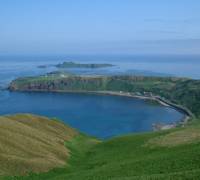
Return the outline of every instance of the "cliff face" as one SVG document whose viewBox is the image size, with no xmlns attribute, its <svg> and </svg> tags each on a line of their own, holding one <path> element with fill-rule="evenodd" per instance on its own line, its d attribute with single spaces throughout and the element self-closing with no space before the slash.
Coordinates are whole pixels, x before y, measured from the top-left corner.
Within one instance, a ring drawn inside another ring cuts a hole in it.
<svg viewBox="0 0 200 180">
<path fill-rule="evenodd" d="M 69 77 L 56 79 L 47 79 L 49 80 L 41 79 L 18 79 L 12 82 L 9 87 L 10 90 L 23 90 L 21 91 L 32 90 L 50 91 L 73 90 L 100 90 L 104 89 L 104 83 L 108 80 L 100 77 L 97 77 L 93 78 L 87 77 L 87 78 L 72 76 Z"/>
<path fill-rule="evenodd" d="M 13 81 L 10 85 L 9 89 L 12 90 L 44 90 L 48 91 L 55 90 L 79 90 L 92 91 L 102 90 L 125 91 L 136 91 L 136 90 L 140 91 L 161 89 L 168 89 L 174 86 L 179 79 L 165 78 L 142 77 L 126 76 L 66 76 L 68 77 L 58 78 L 41 77 L 25 78 L 20 78 Z"/>
</svg>

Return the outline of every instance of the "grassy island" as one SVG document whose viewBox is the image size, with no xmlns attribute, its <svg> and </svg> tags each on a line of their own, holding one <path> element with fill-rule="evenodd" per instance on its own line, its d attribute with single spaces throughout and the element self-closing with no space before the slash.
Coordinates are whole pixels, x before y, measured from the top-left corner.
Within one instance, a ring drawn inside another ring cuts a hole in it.
<svg viewBox="0 0 200 180">
<path fill-rule="evenodd" d="M 55 65 L 55 67 L 60 68 L 98 68 L 111 67 L 115 65 L 109 64 L 104 64 L 106 63 L 102 64 L 95 64 L 97 63 L 93 64 L 95 63 L 89 64 L 84 64 L 72 62 L 63 62 L 63 63 Z"/>
</svg>

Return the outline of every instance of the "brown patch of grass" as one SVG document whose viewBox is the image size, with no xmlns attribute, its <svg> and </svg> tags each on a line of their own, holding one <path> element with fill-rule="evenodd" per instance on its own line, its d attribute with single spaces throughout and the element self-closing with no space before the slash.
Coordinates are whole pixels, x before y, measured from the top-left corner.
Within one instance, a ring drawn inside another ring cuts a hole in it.
<svg viewBox="0 0 200 180">
<path fill-rule="evenodd" d="M 179 131 L 172 132 L 166 135 L 165 135 L 150 139 L 147 143 L 146 145 L 155 146 L 155 145 L 158 146 L 171 147 L 184 144 L 188 144 L 193 143 L 200 142 L 200 132 L 199 128 L 191 127 L 190 128 L 186 128 L 182 130 L 177 130 Z"/>
<path fill-rule="evenodd" d="M 6 116 L 0 117 L 0 175 L 24 175 L 30 172 L 44 172 L 56 167 L 61 167 L 66 164 L 66 160 L 69 155 L 69 150 L 65 147 L 64 143 L 69 140 L 77 134 L 79 134 L 71 128 L 68 127 L 62 123 L 54 120 L 51 120 L 45 117 L 38 116 L 27 114 L 20 114 L 13 116 Z"/>
</svg>

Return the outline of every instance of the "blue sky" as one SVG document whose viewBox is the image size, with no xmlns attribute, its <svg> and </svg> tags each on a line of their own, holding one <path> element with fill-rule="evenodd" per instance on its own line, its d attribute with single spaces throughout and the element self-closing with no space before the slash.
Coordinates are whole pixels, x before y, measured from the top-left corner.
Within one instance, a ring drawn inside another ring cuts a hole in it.
<svg viewBox="0 0 200 180">
<path fill-rule="evenodd" d="M 0 0 L 0 54 L 59 54 L 104 53 L 115 54 L 119 53 L 128 54 L 200 54 L 200 0 Z"/>
</svg>

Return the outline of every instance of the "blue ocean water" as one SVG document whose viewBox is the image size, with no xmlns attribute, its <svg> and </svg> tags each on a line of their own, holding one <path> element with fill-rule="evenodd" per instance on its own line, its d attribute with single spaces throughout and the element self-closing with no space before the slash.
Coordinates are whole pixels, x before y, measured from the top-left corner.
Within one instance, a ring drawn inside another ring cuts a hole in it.
<svg viewBox="0 0 200 180">
<path fill-rule="evenodd" d="M 152 123 L 172 123 L 184 118 L 182 114 L 173 109 L 159 105 L 152 105 L 147 103 L 143 100 L 124 97 L 100 95 L 70 93 L 30 93 L 14 92 L 2 91 L 0 94 L 0 114 L 2 115 L 6 114 L 25 113 L 30 113 L 58 118 L 62 120 L 71 126 L 80 130 L 85 133 L 101 138 L 110 138 L 108 137 L 135 132 L 143 132 L 152 130 Z"/>
<path fill-rule="evenodd" d="M 6 90 L 1 90 L 0 93 L 0 115 L 19 113 L 33 113 L 50 117 L 55 117 L 61 119 L 68 124 L 88 134 L 96 136 L 100 138 L 105 138 L 133 132 L 142 132 L 152 130 L 152 123 L 172 123 L 180 120 L 183 116 L 182 114 L 171 108 L 158 105 L 149 104 L 142 100 L 125 97 L 121 97 L 100 95 L 84 94 L 62 93 L 34 93 L 10 92 Z M 111 63 L 117 66 L 109 68 L 95 69 L 76 69 L 66 70 L 78 74 L 105 74 L 109 75 L 114 74 L 127 74 L 153 76 L 180 76 L 200 79 L 200 62 L 198 56 L 113 56 L 86 56 L 70 55 L 68 56 L 14 56 L 0 57 L 0 87 L 3 89 L 8 86 L 11 80 L 15 79 L 16 77 L 37 75 L 58 70 L 54 67 L 50 67 L 43 69 L 36 67 L 40 65 L 47 65 L 60 63 L 64 61 L 72 61 L 86 63 Z"/>
</svg>

